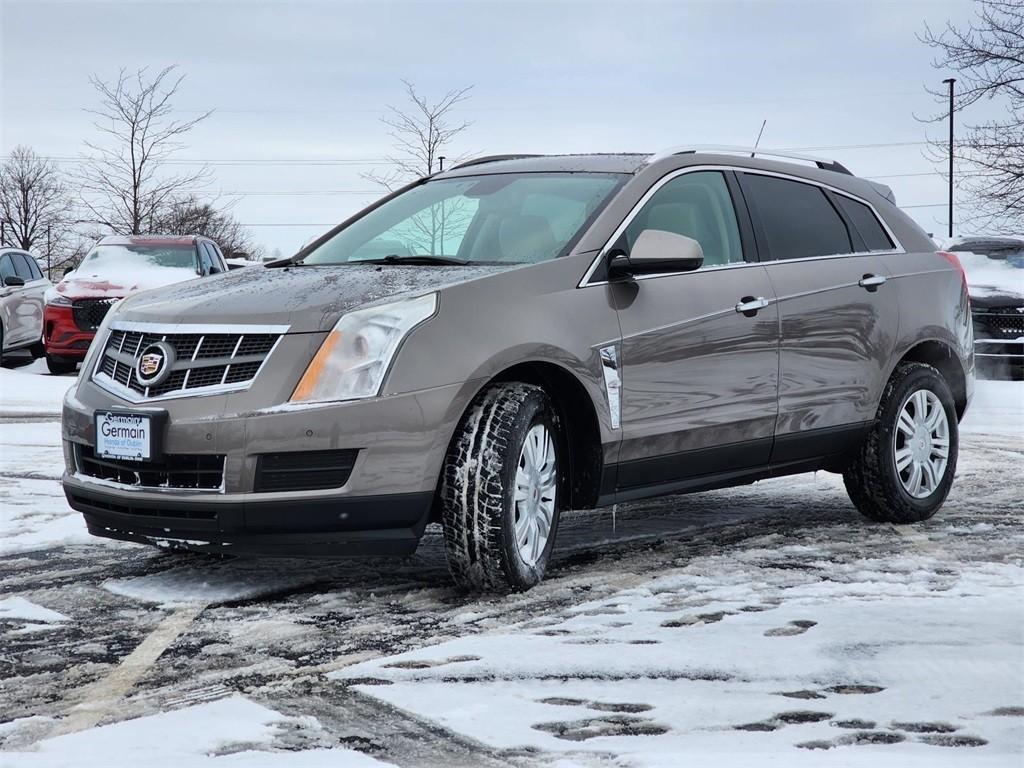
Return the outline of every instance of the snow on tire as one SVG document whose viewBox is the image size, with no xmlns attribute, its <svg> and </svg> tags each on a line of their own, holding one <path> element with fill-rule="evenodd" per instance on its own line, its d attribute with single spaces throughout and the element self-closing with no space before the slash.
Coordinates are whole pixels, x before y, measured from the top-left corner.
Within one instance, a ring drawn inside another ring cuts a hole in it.
<svg viewBox="0 0 1024 768">
<path fill-rule="evenodd" d="M 558 422 L 548 396 L 541 387 L 518 382 L 494 384 L 478 395 L 458 428 L 444 465 L 441 488 L 442 521 L 449 572 L 460 587 L 472 590 L 521 590 L 536 585 L 543 577 L 555 539 L 558 521 L 558 461 L 560 453 Z"/>
<path fill-rule="evenodd" d="M 951 487 L 958 457 L 958 423 L 952 394 L 946 381 L 936 369 L 926 364 L 912 362 L 899 364 L 887 383 L 873 425 L 853 459 L 843 472 L 844 484 L 853 503 L 864 516 L 878 522 L 903 523 L 919 522 L 929 518 L 941 507 Z"/>
</svg>

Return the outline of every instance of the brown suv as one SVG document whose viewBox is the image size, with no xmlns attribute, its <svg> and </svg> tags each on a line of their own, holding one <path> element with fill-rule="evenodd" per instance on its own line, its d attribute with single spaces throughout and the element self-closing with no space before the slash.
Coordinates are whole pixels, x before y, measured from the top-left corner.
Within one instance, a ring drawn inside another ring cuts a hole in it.
<svg viewBox="0 0 1024 768">
<path fill-rule="evenodd" d="M 744 483 L 760 478 L 824 469 L 843 473 L 852 501 L 869 519 L 908 523 L 932 516 L 950 491 L 957 457 L 958 425 L 973 391 L 972 329 L 965 279 L 954 256 L 936 251 L 929 237 L 895 206 L 889 189 L 854 176 L 837 163 L 809 158 L 783 162 L 724 149 L 681 148 L 650 155 L 518 156 L 480 159 L 411 184 L 356 215 L 287 260 L 146 293 L 120 302 L 108 313 L 64 407 L 67 497 L 96 535 L 206 551 L 291 556 L 413 552 L 428 521 L 442 523 L 452 573 L 459 583 L 472 587 L 525 588 L 541 580 L 555 540 L 560 511 Z"/>
</svg>

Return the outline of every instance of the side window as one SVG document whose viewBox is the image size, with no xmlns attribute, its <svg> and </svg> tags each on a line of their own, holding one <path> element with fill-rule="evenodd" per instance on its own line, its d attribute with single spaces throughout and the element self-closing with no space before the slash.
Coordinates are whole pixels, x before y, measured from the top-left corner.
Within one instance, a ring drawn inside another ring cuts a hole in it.
<svg viewBox="0 0 1024 768">
<path fill-rule="evenodd" d="M 227 266 L 223 254 L 218 245 L 212 242 L 208 243 L 208 244 L 214 257 L 214 262 L 221 271 L 226 270 Z"/>
<path fill-rule="evenodd" d="M 875 215 L 868 206 L 843 195 L 835 194 L 834 198 L 839 206 L 858 232 L 869 250 L 891 250 L 894 245 Z"/>
<path fill-rule="evenodd" d="M 704 266 L 714 266 L 743 261 L 741 241 L 734 207 L 723 174 L 717 171 L 701 171 L 681 175 L 663 185 L 648 201 L 629 224 L 624 234 L 626 240 L 625 247 L 631 248 L 642 231 L 649 229 L 662 230 L 687 236 L 698 241 L 704 253 Z"/>
<path fill-rule="evenodd" d="M 851 253 L 853 249 L 849 233 L 843 220 L 819 186 L 765 175 L 744 173 L 742 175 L 744 190 L 757 213 L 773 260 L 804 258 Z"/>
<path fill-rule="evenodd" d="M 0 259 L 0 280 L 10 276 L 17 276 L 11 254 L 4 254 Z"/>
<path fill-rule="evenodd" d="M 28 257 L 23 254 L 10 254 L 13 259 L 15 270 L 17 275 L 23 278 L 26 282 L 31 281 L 36 279 L 30 257 Z"/>
<path fill-rule="evenodd" d="M 43 275 L 34 257 L 26 256 L 25 258 L 29 266 L 30 271 L 32 275 L 32 279 L 36 280 L 43 279 Z"/>
<path fill-rule="evenodd" d="M 219 262 L 215 257 L 212 249 L 208 242 L 200 242 L 200 261 L 202 270 L 204 274 L 216 274 L 222 271 L 220 267 Z"/>
</svg>

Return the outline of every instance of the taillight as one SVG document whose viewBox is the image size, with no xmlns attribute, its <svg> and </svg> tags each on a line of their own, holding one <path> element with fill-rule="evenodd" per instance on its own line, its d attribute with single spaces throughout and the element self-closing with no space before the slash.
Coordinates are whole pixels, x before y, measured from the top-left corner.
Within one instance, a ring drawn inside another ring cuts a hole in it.
<svg viewBox="0 0 1024 768">
<path fill-rule="evenodd" d="M 961 277 L 963 290 L 966 294 L 968 290 L 967 283 L 967 278 L 966 273 L 960 261 L 954 252 L 943 251 L 938 251 L 938 254 L 942 256 L 953 266 L 957 269 Z"/>
</svg>

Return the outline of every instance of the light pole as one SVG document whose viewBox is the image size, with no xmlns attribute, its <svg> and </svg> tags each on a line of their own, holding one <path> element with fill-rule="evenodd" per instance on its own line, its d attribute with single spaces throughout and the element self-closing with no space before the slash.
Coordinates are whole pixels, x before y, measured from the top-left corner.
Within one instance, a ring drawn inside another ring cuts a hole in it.
<svg viewBox="0 0 1024 768">
<path fill-rule="evenodd" d="M 949 146 L 948 195 L 948 234 L 949 238 L 953 238 L 953 216 L 954 172 L 954 90 L 955 78 L 948 78 L 942 82 L 948 85 L 949 103 Z"/>
</svg>

